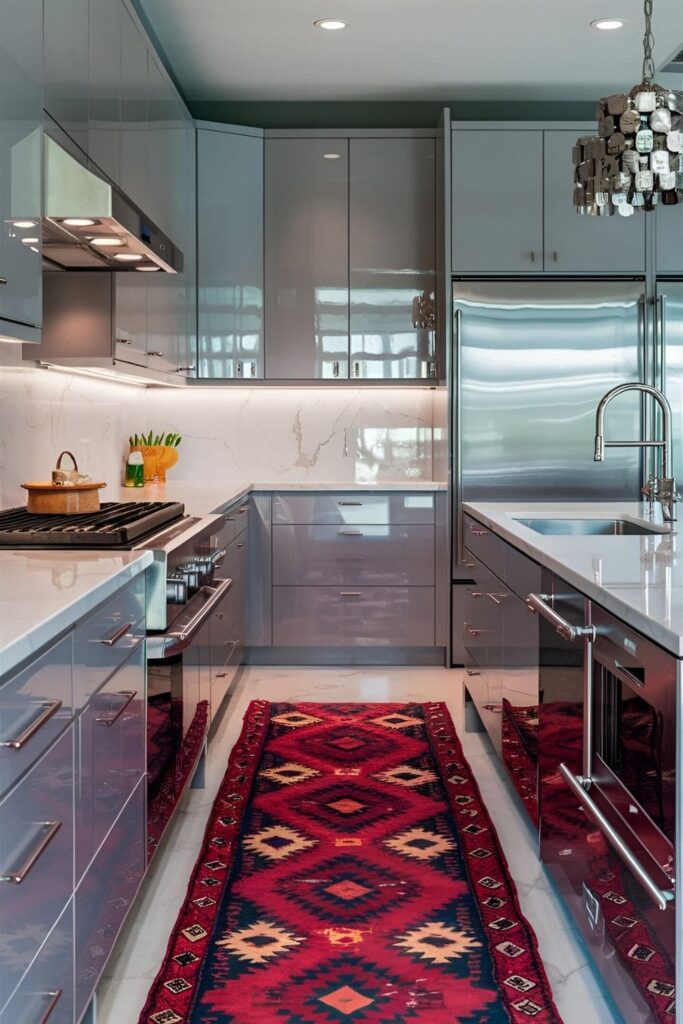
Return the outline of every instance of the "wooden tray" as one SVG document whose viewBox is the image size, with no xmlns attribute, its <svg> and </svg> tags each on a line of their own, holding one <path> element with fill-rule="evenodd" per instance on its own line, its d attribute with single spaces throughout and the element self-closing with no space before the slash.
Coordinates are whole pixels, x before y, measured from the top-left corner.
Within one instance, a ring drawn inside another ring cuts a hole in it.
<svg viewBox="0 0 683 1024">
<path fill-rule="evenodd" d="M 28 492 L 27 510 L 32 513 L 39 514 L 77 514 L 98 511 L 100 507 L 99 490 L 107 485 L 103 482 L 88 481 L 74 484 L 58 485 L 47 482 L 28 482 L 20 485 Z"/>
</svg>

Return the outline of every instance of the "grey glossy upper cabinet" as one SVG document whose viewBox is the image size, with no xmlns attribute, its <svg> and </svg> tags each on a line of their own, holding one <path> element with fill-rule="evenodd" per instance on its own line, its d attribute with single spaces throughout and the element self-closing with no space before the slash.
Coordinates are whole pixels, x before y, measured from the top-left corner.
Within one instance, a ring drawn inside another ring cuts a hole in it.
<svg viewBox="0 0 683 1024">
<path fill-rule="evenodd" d="M 349 214 L 348 139 L 327 138 L 268 138 L 265 143 L 265 318 L 267 337 L 265 372 L 268 379 L 344 379 L 348 377 L 349 335 L 349 299 L 348 218 Z"/>
<path fill-rule="evenodd" d="M 350 143 L 350 238 L 350 378 L 413 379 L 436 377 L 435 328 L 436 251 L 435 168 L 436 143 L 433 138 L 351 138 Z"/>
<path fill-rule="evenodd" d="M 88 139 L 87 144 L 89 156 L 108 177 L 118 183 L 120 176 L 120 167 L 122 55 L 122 22 L 130 19 L 122 4 L 108 0 L 89 0 L 89 77 L 88 100 Z"/>
<path fill-rule="evenodd" d="M 43 40 L 44 62 L 44 107 L 50 115 L 86 153 L 88 148 L 89 34 L 89 0 L 47 0 L 44 5 L 44 29 Z"/>
<path fill-rule="evenodd" d="M 522 128 L 511 126 L 458 128 L 452 132 L 452 267 L 454 274 L 620 274 L 643 273 L 645 268 L 645 218 L 638 216 L 625 220 L 617 216 L 609 218 L 581 217 L 574 211 L 571 149 L 581 129 Z M 595 130 L 586 125 L 584 133 Z"/>
<path fill-rule="evenodd" d="M 533 273 L 543 270 L 543 132 L 535 130 L 493 130 L 459 129 L 452 132 L 452 269 L 454 274 Z"/>
<path fill-rule="evenodd" d="M 629 219 L 618 216 L 604 217 L 582 216 L 577 213 L 573 201 L 573 169 L 571 154 L 578 132 L 566 130 L 544 131 L 544 270 L 553 273 L 643 273 L 645 268 L 645 223 L 648 216 L 637 214 Z"/>
<path fill-rule="evenodd" d="M 147 128 L 147 67 L 148 55 L 146 42 L 128 12 L 122 6 L 120 27 L 121 33 L 121 83 L 120 87 L 121 107 L 120 158 L 119 183 L 124 192 L 141 207 L 145 208 L 147 196 L 147 153 L 145 135 Z"/>
<path fill-rule="evenodd" d="M 198 376 L 204 378 L 263 378 L 264 297 L 263 192 L 263 133 L 258 130 L 204 123 L 197 128 L 198 350 Z M 278 326 L 275 321 L 271 328 L 277 333 Z"/>
<path fill-rule="evenodd" d="M 656 212 L 656 244 L 655 248 L 657 273 L 661 275 L 670 275 L 683 276 L 683 203 L 673 207 L 663 207 Z"/>
<path fill-rule="evenodd" d="M 40 236 L 40 220 L 42 208 L 42 0 L 0 0 L 0 335 L 30 342 L 39 342 L 42 316 Z"/>
</svg>

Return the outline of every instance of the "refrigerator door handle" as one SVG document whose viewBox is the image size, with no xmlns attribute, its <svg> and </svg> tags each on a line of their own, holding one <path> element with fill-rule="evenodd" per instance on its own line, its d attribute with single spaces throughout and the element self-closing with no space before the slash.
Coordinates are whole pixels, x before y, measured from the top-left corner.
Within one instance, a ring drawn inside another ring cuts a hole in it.
<svg viewBox="0 0 683 1024">
<path fill-rule="evenodd" d="M 666 362 L 665 358 L 666 340 L 666 308 L 667 298 L 666 294 L 660 293 L 656 301 L 658 306 L 657 314 L 655 320 L 656 340 L 654 358 L 654 378 L 655 386 L 659 388 L 663 393 L 666 393 Z"/>
<path fill-rule="evenodd" d="M 453 356 L 452 363 L 454 379 L 452 383 L 453 407 L 453 451 L 455 463 L 453 467 L 454 496 L 453 507 L 453 552 L 457 562 L 455 568 L 460 566 L 464 561 L 464 554 L 461 505 L 462 499 L 462 440 L 461 436 L 462 424 L 461 398 L 462 376 L 461 332 L 462 320 L 462 310 L 456 305 L 454 310 L 453 325 Z"/>
</svg>

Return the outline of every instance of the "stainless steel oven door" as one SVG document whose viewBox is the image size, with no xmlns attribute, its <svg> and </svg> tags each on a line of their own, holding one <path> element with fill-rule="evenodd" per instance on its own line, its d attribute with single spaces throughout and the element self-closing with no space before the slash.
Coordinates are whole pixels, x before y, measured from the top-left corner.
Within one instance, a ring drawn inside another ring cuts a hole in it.
<svg viewBox="0 0 683 1024">
<path fill-rule="evenodd" d="M 147 636 L 148 699 L 147 716 L 148 839 L 149 855 L 153 854 L 202 753 L 210 721 L 209 704 L 210 688 L 207 684 L 207 668 L 210 664 L 211 617 L 232 586 L 232 579 L 217 579 L 200 587 L 166 633 Z M 207 705 L 201 708 L 201 700 L 207 700 Z"/>
</svg>

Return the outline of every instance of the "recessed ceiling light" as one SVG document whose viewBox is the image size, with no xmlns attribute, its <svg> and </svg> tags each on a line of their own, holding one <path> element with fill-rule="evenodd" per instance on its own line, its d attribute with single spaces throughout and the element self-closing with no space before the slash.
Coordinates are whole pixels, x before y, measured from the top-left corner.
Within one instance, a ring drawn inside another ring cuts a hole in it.
<svg viewBox="0 0 683 1024">
<path fill-rule="evenodd" d="M 341 154 L 337 153 L 329 152 L 331 153 L 327 153 L 323 154 L 324 159 L 329 160 L 335 160 L 340 158 Z"/>
<path fill-rule="evenodd" d="M 624 27 L 625 23 L 622 19 L 614 18 L 599 18 L 601 19 L 596 19 L 590 22 L 590 26 L 598 30 L 609 31 L 616 30 Z"/>
<path fill-rule="evenodd" d="M 82 218 L 75 217 L 71 218 L 63 218 L 62 223 L 68 226 L 77 227 L 86 227 L 95 225 L 97 221 L 90 218 Z"/>
<path fill-rule="evenodd" d="M 14 222 L 14 226 L 18 228 L 30 228 L 36 226 L 36 222 L 31 220 L 18 220 Z"/>
<path fill-rule="evenodd" d="M 95 237 L 90 239 L 90 243 L 99 247 L 110 246 L 121 246 L 125 244 L 122 238 L 115 236 L 104 236 L 100 237 Z"/>
<path fill-rule="evenodd" d="M 348 27 L 348 23 L 340 19 L 326 18 L 317 20 L 314 22 L 314 26 L 321 29 L 332 31 L 340 30 Z"/>
<path fill-rule="evenodd" d="M 119 253 L 114 255 L 114 259 L 124 262 L 129 262 L 138 261 L 143 259 L 143 255 L 136 253 Z"/>
</svg>

